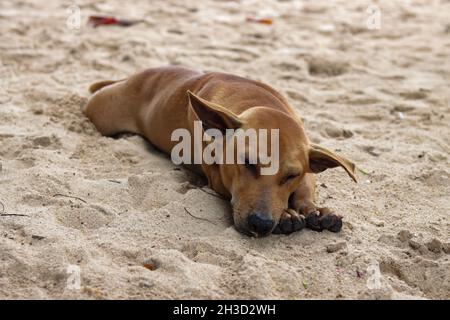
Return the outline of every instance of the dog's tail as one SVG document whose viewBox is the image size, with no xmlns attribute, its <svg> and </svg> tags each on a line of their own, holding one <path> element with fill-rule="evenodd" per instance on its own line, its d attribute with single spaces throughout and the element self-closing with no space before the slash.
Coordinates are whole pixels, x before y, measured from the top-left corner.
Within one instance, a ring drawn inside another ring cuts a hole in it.
<svg viewBox="0 0 450 320">
<path fill-rule="evenodd" d="M 94 93 L 102 88 L 124 80 L 126 79 L 122 79 L 120 80 L 106 80 L 97 82 L 90 85 L 89 90 L 90 94 Z"/>
</svg>

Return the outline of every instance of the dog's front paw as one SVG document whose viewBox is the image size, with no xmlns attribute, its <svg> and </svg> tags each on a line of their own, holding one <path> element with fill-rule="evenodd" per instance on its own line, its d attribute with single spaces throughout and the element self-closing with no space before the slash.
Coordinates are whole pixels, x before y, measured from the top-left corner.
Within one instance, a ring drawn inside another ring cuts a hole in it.
<svg viewBox="0 0 450 320">
<path fill-rule="evenodd" d="M 327 208 L 319 208 L 318 211 L 313 212 L 309 214 L 306 218 L 306 227 L 313 230 L 318 231 L 328 230 L 332 232 L 339 232 L 342 228 L 342 217 L 337 215 L 333 213 Z"/>
<path fill-rule="evenodd" d="M 296 231 L 302 230 L 306 225 L 306 220 L 304 216 L 299 214 L 295 210 L 291 209 L 287 209 L 283 213 L 280 219 L 279 223 L 273 231 L 274 234 L 289 234 Z"/>
</svg>

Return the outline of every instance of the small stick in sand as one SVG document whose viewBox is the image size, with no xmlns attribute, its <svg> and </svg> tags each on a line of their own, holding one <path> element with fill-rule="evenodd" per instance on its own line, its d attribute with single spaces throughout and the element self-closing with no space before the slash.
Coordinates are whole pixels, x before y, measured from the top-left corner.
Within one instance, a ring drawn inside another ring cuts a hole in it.
<svg viewBox="0 0 450 320">
<path fill-rule="evenodd" d="M 215 193 L 216 192 L 211 192 L 207 190 L 202 188 L 197 188 L 207 194 L 214 196 L 223 200 L 225 200 L 225 198 L 219 194 Z"/>
<path fill-rule="evenodd" d="M 187 208 L 185 206 L 184 209 L 186 212 L 187 213 L 194 218 L 200 220 L 206 221 L 215 225 L 216 225 L 215 223 L 209 220 L 204 218 L 198 217 L 189 212 Z"/>
<path fill-rule="evenodd" d="M 88 202 L 83 199 L 75 196 L 66 195 L 58 193 L 59 194 L 54 194 L 53 197 L 58 197 L 56 196 L 71 198 L 76 199 L 85 203 L 86 203 Z"/>
<path fill-rule="evenodd" d="M 0 206 L 1 204 L 2 210 L 0 212 L 0 216 L 16 216 L 29 217 L 29 215 L 21 214 L 13 214 L 5 213 L 5 207 L 3 203 L 3 202 L 0 201 Z"/>
<path fill-rule="evenodd" d="M 29 217 L 29 215 L 23 214 L 15 214 L 1 213 L 0 215 L 1 217 L 10 216 L 14 216 L 25 217 Z"/>
</svg>

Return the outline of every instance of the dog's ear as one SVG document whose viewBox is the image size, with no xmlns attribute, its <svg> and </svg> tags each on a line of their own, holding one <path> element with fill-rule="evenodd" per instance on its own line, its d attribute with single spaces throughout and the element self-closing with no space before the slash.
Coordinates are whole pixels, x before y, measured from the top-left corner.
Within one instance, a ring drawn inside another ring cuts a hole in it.
<svg viewBox="0 0 450 320">
<path fill-rule="evenodd" d="M 333 168 L 341 166 L 356 183 L 357 181 L 355 174 L 355 166 L 352 162 L 345 158 L 336 154 L 329 150 L 325 148 L 315 144 L 310 144 L 309 153 L 309 166 L 312 173 L 318 173 L 323 171 L 329 168 Z"/>
<path fill-rule="evenodd" d="M 190 104 L 198 119 L 202 121 L 204 129 L 212 129 L 210 128 L 218 129 L 223 132 L 227 129 L 235 129 L 240 128 L 242 124 L 238 116 L 232 112 L 221 106 L 201 98 L 188 90 L 187 92 L 189 99 Z"/>
</svg>

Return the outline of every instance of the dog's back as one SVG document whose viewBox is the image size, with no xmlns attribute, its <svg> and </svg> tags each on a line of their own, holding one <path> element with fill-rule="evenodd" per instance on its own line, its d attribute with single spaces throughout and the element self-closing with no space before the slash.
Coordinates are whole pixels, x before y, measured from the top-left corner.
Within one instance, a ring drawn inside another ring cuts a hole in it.
<svg viewBox="0 0 450 320">
<path fill-rule="evenodd" d="M 218 72 L 203 73 L 185 68 L 173 66 L 147 69 L 135 74 L 127 79 L 116 81 L 103 81 L 95 83 L 90 87 L 90 91 L 95 93 L 85 108 L 85 114 L 93 121 L 100 132 L 105 135 L 111 135 L 126 131 L 140 134 L 145 136 L 154 144 L 165 151 L 169 151 L 167 147 L 172 147 L 170 140 L 171 133 L 176 129 L 181 128 L 189 129 L 189 122 L 193 121 L 193 116 L 189 114 L 187 91 L 191 91 L 209 101 L 223 106 L 238 115 L 250 108 L 258 106 L 265 106 L 296 116 L 293 110 L 288 103 L 276 90 L 260 82 L 237 76 Z M 108 121 L 104 121 L 104 114 L 108 114 Z"/>
</svg>

